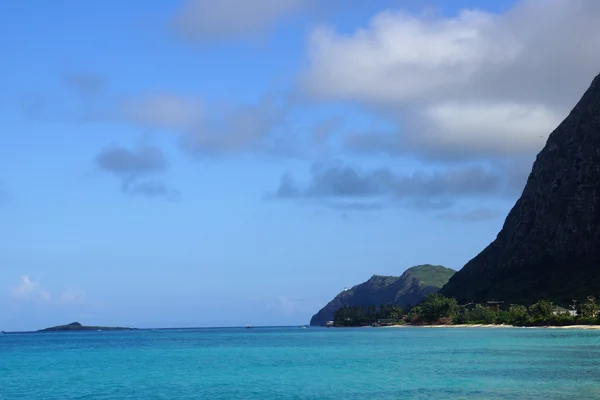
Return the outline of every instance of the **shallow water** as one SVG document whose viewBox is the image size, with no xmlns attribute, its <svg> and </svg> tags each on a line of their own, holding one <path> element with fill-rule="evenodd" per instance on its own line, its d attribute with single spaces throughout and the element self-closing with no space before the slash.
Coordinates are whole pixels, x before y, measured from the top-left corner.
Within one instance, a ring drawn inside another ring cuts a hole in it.
<svg viewBox="0 0 600 400">
<path fill-rule="evenodd" d="M 532 329 L 470 329 L 437 328 L 375 329 L 275 328 L 229 329 L 161 330 L 121 332 L 61 333 L 0 335 L 0 399 L 125 399 L 432 399 L 600 399 L 600 331 Z"/>
</svg>

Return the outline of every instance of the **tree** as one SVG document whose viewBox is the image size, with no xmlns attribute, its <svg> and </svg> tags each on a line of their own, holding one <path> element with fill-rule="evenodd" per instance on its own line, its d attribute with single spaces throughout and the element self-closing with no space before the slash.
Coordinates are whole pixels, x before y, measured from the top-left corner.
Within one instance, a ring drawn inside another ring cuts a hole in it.
<svg viewBox="0 0 600 400">
<path fill-rule="evenodd" d="M 527 324 L 530 318 L 529 317 L 528 311 L 526 307 L 522 305 L 510 305 L 508 312 L 508 322 L 512 325 L 518 326 L 522 326 Z"/>
<path fill-rule="evenodd" d="M 367 311 L 367 313 L 366 313 L 369 318 L 374 318 L 378 315 L 375 314 L 377 313 L 376 308 L 375 306 L 371 305 L 372 306 L 368 306 Z"/>
<path fill-rule="evenodd" d="M 407 316 L 410 322 L 414 324 L 418 324 L 422 322 L 422 310 L 420 306 L 415 306 L 411 308 L 407 314 Z"/>
<path fill-rule="evenodd" d="M 438 293 L 434 293 L 426 296 L 425 300 L 419 305 L 421 316 L 426 322 L 437 322 L 444 318 L 454 318 L 458 312 L 458 305 L 456 299 L 452 298 L 448 298 Z"/>
<path fill-rule="evenodd" d="M 478 303 L 473 310 L 470 310 L 468 314 L 469 322 L 474 322 L 478 323 L 491 324 L 495 323 L 498 315 L 496 311 L 484 306 Z"/>
<path fill-rule="evenodd" d="M 599 306 L 597 305 L 593 296 L 589 296 L 587 303 L 580 303 L 578 313 L 577 311 L 578 316 L 582 317 L 587 319 L 596 318 L 599 310 Z"/>
<path fill-rule="evenodd" d="M 547 322 L 552 318 L 553 312 L 552 304 L 548 301 L 542 300 L 534 304 L 529 307 L 529 311 L 533 319 L 537 320 L 541 322 Z"/>
<path fill-rule="evenodd" d="M 364 307 L 360 306 L 341 306 L 334 314 L 334 326 L 360 326 L 369 325 L 377 323 L 382 319 L 387 319 L 395 321 L 400 321 L 403 315 L 402 308 L 398 305 L 380 305 L 379 307 L 373 306 Z"/>
<path fill-rule="evenodd" d="M 397 321 L 401 319 L 403 315 L 403 311 L 401 306 L 397 305 L 395 305 L 388 308 L 389 315 L 389 318 L 393 320 Z"/>
<path fill-rule="evenodd" d="M 384 319 L 389 318 L 389 306 L 384 304 L 381 304 L 379 307 L 377 314 L 378 318 L 380 319 Z"/>
</svg>

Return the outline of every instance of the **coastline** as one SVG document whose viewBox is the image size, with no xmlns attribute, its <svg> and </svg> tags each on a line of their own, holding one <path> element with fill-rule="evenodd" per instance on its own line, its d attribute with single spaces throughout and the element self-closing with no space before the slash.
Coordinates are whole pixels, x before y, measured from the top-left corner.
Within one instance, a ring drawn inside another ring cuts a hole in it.
<svg viewBox="0 0 600 400">
<path fill-rule="evenodd" d="M 504 328 L 531 328 L 554 329 L 568 329 L 591 330 L 600 330 L 600 325 L 576 325 L 554 326 L 517 326 L 501 324 L 460 324 L 458 325 L 396 325 L 382 326 L 379 328 L 489 328 L 493 329 Z"/>
</svg>

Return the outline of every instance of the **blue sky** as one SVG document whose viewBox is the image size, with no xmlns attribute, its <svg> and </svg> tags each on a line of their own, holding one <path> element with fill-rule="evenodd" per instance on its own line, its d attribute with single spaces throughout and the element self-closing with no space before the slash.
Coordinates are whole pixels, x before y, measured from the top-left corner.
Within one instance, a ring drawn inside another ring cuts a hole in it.
<svg viewBox="0 0 600 400">
<path fill-rule="evenodd" d="M 600 68 L 600 7 L 593 1 L 425 1 L 321 2 L 302 0 L 108 2 L 26 0 L 5 5 L 0 30 L 0 69 L 0 222 L 0 330 L 34 329 L 77 320 L 83 323 L 149 327 L 301 324 L 342 289 L 364 281 L 374 274 L 398 275 L 415 264 L 434 263 L 458 269 L 492 241 L 522 189 L 535 156 L 550 132 L 568 113 Z"/>
</svg>

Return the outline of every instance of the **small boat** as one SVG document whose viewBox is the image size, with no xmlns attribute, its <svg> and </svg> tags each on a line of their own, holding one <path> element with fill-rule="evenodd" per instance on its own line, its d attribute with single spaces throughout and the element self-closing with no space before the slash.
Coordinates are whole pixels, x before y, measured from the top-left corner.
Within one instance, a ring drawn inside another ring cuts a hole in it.
<svg viewBox="0 0 600 400">
<path fill-rule="evenodd" d="M 244 328 L 249 329 L 253 328 L 251 327 L 253 326 L 247 326 Z"/>
</svg>

